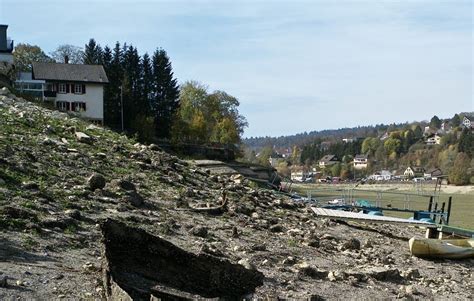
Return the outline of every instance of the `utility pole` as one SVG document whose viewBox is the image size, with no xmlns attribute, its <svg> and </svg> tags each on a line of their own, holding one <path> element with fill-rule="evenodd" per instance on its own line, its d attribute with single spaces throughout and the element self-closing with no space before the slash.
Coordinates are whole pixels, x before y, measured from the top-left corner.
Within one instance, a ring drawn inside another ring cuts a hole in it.
<svg viewBox="0 0 474 301">
<path fill-rule="evenodd" d="M 121 129 L 123 133 L 124 130 L 124 125 L 123 110 L 124 112 L 123 107 L 123 88 L 121 84 L 120 88 L 120 92 L 121 106 Z"/>
</svg>

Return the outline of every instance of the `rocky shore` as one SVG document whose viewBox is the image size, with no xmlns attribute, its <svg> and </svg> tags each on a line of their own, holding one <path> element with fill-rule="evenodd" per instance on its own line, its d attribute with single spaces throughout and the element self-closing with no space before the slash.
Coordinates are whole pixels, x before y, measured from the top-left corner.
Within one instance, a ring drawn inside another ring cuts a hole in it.
<svg viewBox="0 0 474 301">
<path fill-rule="evenodd" d="M 105 299 L 107 295 L 107 284 L 103 282 L 104 242 L 101 226 L 106 219 L 113 219 L 154 236 L 159 237 L 192 254 L 204 254 L 263 274 L 262 282 L 247 298 L 328 300 L 337 299 L 450 299 L 468 300 L 474 298 L 474 260 L 454 261 L 449 260 L 431 261 L 410 256 L 407 242 L 410 237 L 425 235 L 422 229 L 405 227 L 339 223 L 317 218 L 305 204 L 295 202 L 279 193 L 259 187 L 240 176 L 222 176 L 166 153 L 155 145 L 143 145 L 115 132 L 85 122 L 74 116 L 46 109 L 18 98 L 4 88 L 0 92 L 0 300 Z M 182 283 L 183 290 L 193 286 Z"/>
</svg>

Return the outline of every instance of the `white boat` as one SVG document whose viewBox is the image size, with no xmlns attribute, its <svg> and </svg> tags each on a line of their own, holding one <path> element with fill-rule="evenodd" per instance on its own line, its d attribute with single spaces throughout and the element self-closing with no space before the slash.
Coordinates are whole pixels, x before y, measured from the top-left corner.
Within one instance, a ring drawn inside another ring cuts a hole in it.
<svg viewBox="0 0 474 301">
<path fill-rule="evenodd" d="M 409 246 L 411 254 L 418 257 L 435 258 L 444 259 L 442 258 L 451 259 L 474 258 L 474 239 L 456 239 L 444 240 L 434 239 L 418 238 L 412 237 L 409 241 Z"/>
</svg>

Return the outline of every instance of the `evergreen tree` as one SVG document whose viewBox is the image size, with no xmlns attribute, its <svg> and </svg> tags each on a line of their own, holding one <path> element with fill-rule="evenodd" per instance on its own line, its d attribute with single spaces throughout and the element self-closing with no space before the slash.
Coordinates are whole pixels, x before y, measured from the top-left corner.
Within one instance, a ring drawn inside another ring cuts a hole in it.
<svg viewBox="0 0 474 301">
<path fill-rule="evenodd" d="M 460 115 L 456 114 L 451 118 L 451 121 L 450 122 L 452 127 L 458 127 L 460 125 L 461 121 Z"/>
<path fill-rule="evenodd" d="M 122 50 L 118 41 L 113 49 L 113 53 L 110 54 L 111 58 L 110 63 L 108 61 L 109 51 L 104 52 L 103 58 L 104 62 L 104 66 L 110 83 L 106 86 L 104 98 L 104 121 L 107 126 L 116 129 L 121 129 L 121 111 L 120 88 L 122 84 L 123 75 L 122 62 Z"/>
<path fill-rule="evenodd" d="M 86 45 L 85 44 L 84 56 L 83 58 L 84 64 L 102 64 L 102 50 L 101 46 L 97 44 L 95 40 L 92 37 Z"/>
<path fill-rule="evenodd" d="M 143 99 L 147 102 L 149 107 L 152 98 L 153 84 L 153 69 L 149 55 L 146 52 L 143 56 L 142 61 L 142 69 L 143 73 L 142 86 L 142 95 Z"/>
<path fill-rule="evenodd" d="M 430 127 L 434 129 L 439 129 L 441 126 L 441 121 L 435 114 L 435 117 L 434 115 L 430 121 Z"/>
<path fill-rule="evenodd" d="M 174 77 L 170 60 L 166 53 L 163 49 L 157 49 L 154 53 L 152 58 L 153 74 L 153 85 L 151 103 L 151 107 L 155 118 L 156 134 L 159 138 L 170 138 L 171 125 L 173 120 L 173 117 L 179 106 L 179 89 L 177 81 Z"/>
<path fill-rule="evenodd" d="M 467 154 L 470 158 L 474 158 L 474 134 L 470 131 L 468 129 L 464 129 L 461 134 L 460 139 L 459 137 L 459 142 L 458 149 L 459 147 L 459 152 L 463 152 Z"/>
</svg>

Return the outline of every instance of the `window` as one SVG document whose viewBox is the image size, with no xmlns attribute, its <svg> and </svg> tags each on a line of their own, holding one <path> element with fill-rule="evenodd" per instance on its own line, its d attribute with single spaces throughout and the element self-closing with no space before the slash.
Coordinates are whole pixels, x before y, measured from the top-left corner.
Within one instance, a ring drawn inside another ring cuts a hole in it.
<svg viewBox="0 0 474 301">
<path fill-rule="evenodd" d="M 86 103 L 82 102 L 73 102 L 71 105 L 71 110 L 77 112 L 81 112 L 86 111 Z"/>
<path fill-rule="evenodd" d="M 59 86 L 58 90 L 60 90 L 57 92 L 62 93 L 67 93 L 66 90 L 67 92 L 66 88 L 66 84 L 62 83 L 60 83 Z"/>
<path fill-rule="evenodd" d="M 70 103 L 66 101 L 57 101 L 56 103 L 56 107 L 61 111 L 66 111 L 70 110 Z"/>
<path fill-rule="evenodd" d="M 75 85 L 74 86 L 74 93 L 77 94 L 82 94 L 82 85 L 77 84 Z"/>
</svg>

